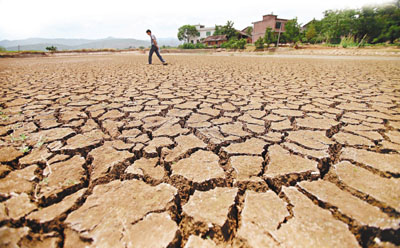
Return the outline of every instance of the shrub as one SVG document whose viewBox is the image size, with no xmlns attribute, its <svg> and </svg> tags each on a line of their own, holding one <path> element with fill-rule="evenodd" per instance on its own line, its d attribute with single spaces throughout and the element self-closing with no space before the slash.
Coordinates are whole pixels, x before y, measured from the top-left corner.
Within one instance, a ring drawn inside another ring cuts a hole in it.
<svg viewBox="0 0 400 248">
<path fill-rule="evenodd" d="M 264 43 L 266 43 L 268 48 L 271 45 L 269 44 L 275 43 L 277 40 L 277 38 L 275 34 L 272 30 L 273 29 L 269 27 L 265 29 L 267 30 L 266 31 L 264 37 Z"/>
<path fill-rule="evenodd" d="M 179 48 L 184 49 L 194 49 L 195 47 L 195 45 L 191 43 L 184 43 L 183 45 L 179 45 Z"/>
<path fill-rule="evenodd" d="M 185 43 L 183 44 L 178 46 L 178 48 L 183 49 L 201 49 L 206 48 L 206 45 L 202 43 L 195 43 L 197 44 L 189 43 Z"/>
<path fill-rule="evenodd" d="M 196 49 L 202 49 L 206 48 L 205 44 L 201 43 L 196 43 L 195 46 Z"/>
<path fill-rule="evenodd" d="M 232 40 L 230 41 L 228 41 L 221 44 L 221 48 L 228 48 L 228 49 L 232 48 L 233 43 Z"/>
<path fill-rule="evenodd" d="M 241 39 L 240 40 L 236 42 L 239 49 L 244 49 L 247 43 L 247 40 L 243 38 Z"/>
<path fill-rule="evenodd" d="M 264 49 L 264 39 L 261 37 L 259 37 L 257 41 L 255 43 L 256 49 Z"/>
<path fill-rule="evenodd" d="M 57 47 L 53 46 L 48 46 L 50 47 L 46 47 L 46 51 L 47 50 L 51 52 L 56 52 L 57 51 Z"/>
<path fill-rule="evenodd" d="M 3 47 L 1 46 L 0 46 L 0 52 L 3 52 L 7 50 Z"/>
<path fill-rule="evenodd" d="M 238 40 L 234 38 L 230 40 L 221 44 L 221 48 L 236 49 L 244 49 L 247 42 L 247 40 L 246 39 L 242 39 Z"/>
<path fill-rule="evenodd" d="M 225 42 L 221 44 L 221 48 L 227 48 L 231 48 L 227 46 L 229 46 L 229 43 L 227 42 Z"/>
<path fill-rule="evenodd" d="M 355 47 L 359 46 L 359 43 L 355 41 L 355 40 L 354 36 L 350 35 L 346 36 L 345 36 L 341 38 L 340 45 L 341 46 L 344 48 L 351 47 Z"/>
</svg>

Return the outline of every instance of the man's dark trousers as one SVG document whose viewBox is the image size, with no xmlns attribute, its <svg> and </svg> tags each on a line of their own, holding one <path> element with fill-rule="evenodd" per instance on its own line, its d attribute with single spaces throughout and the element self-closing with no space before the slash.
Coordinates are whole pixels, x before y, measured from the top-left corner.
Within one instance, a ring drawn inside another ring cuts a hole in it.
<svg viewBox="0 0 400 248">
<path fill-rule="evenodd" d="M 165 63 L 164 59 L 162 57 L 159 52 L 159 49 L 154 45 L 152 45 L 149 53 L 149 58 L 148 60 L 149 64 L 152 64 L 152 56 L 154 52 L 155 52 L 157 56 L 163 64 L 164 63 Z"/>
</svg>

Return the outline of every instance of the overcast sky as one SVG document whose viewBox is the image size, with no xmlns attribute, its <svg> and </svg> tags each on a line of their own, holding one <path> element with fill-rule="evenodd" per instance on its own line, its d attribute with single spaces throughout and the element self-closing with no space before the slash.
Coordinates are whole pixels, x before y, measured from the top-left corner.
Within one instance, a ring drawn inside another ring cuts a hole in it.
<svg viewBox="0 0 400 248">
<path fill-rule="evenodd" d="M 320 19 L 324 10 L 333 9 L 358 8 L 367 4 L 378 4 L 388 2 L 388 0 L 335 0 L 331 1 L 321 0 L 249 0 L 245 1 L 209 0 L 180 1 L 176 0 L 152 0 L 148 1 L 122 0 L 0 0 L 0 40 L 7 39 L 23 39 L 32 37 L 53 38 L 104 38 L 109 37 L 147 39 L 145 32 L 149 27 L 157 37 L 176 37 L 177 29 L 183 24 L 196 24 L 200 23 L 207 26 L 213 26 L 217 24 L 225 24 L 227 20 L 232 20 L 236 29 L 242 29 L 255 21 L 261 20 L 263 15 L 273 12 L 281 18 L 289 19 L 298 17 L 300 23 L 306 23 L 314 18 Z"/>
</svg>

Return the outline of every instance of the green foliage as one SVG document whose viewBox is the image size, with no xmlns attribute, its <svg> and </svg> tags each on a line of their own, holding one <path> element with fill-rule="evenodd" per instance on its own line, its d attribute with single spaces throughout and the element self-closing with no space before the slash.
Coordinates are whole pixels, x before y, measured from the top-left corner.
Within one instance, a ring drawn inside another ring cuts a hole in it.
<svg viewBox="0 0 400 248">
<path fill-rule="evenodd" d="M 239 49 L 245 49 L 247 43 L 247 39 L 243 38 L 238 41 L 236 43 Z"/>
<path fill-rule="evenodd" d="M 297 21 L 297 18 L 290 20 L 285 24 L 285 31 L 282 36 L 286 39 L 286 42 L 291 42 L 295 43 L 297 42 L 301 39 L 300 32 L 300 26 Z"/>
<path fill-rule="evenodd" d="M 51 52 L 56 52 L 57 51 L 57 47 L 53 46 L 48 46 L 50 47 L 46 47 L 46 51 L 47 50 Z"/>
<path fill-rule="evenodd" d="M 25 134 L 21 134 L 19 138 L 22 142 L 23 141 L 27 139 L 27 136 Z"/>
<path fill-rule="evenodd" d="M 44 143 L 45 143 L 46 139 L 42 137 L 41 136 L 39 140 L 36 144 L 35 147 L 37 148 L 41 148 Z"/>
<path fill-rule="evenodd" d="M 202 49 L 206 48 L 205 44 L 201 43 L 195 43 L 197 44 L 189 43 L 185 43 L 183 44 L 178 46 L 178 48 L 183 49 Z"/>
<path fill-rule="evenodd" d="M 138 48 L 142 50 L 146 48 L 144 46 L 140 46 L 140 47 Z"/>
<path fill-rule="evenodd" d="M 215 27 L 215 31 L 213 35 L 226 35 L 228 40 L 230 40 L 234 38 L 238 38 L 238 33 L 234 27 L 233 29 L 233 24 L 235 24 L 231 21 L 227 21 L 226 25 L 222 26 L 216 25 Z"/>
<path fill-rule="evenodd" d="M 205 44 L 199 42 L 195 44 L 195 48 L 198 49 L 202 49 L 206 48 Z"/>
<path fill-rule="evenodd" d="M 234 38 L 230 40 L 221 44 L 221 48 L 236 49 L 244 49 L 247 43 L 247 40 L 243 38 L 239 40 L 238 40 L 235 38 Z"/>
<path fill-rule="evenodd" d="M 320 21 L 313 20 L 312 24 L 314 25 L 316 33 L 315 42 L 326 42 L 334 44 L 341 44 L 342 38 L 351 36 L 354 38 L 354 42 L 362 45 L 369 43 L 379 43 L 388 42 L 393 44 L 395 40 L 400 38 L 400 0 L 397 0 L 387 4 L 364 7 L 360 9 L 330 10 L 324 12 L 324 18 Z M 349 45 L 349 41 L 345 40 L 342 44 Z M 307 36 L 308 29 L 305 35 Z"/>
<path fill-rule="evenodd" d="M 233 43 L 236 41 L 232 39 L 228 41 L 221 44 L 221 48 L 226 48 L 230 49 L 233 48 Z"/>
<path fill-rule="evenodd" d="M 355 40 L 354 36 L 349 35 L 344 37 L 343 38 L 342 36 L 341 41 L 339 45 L 344 48 L 351 47 L 358 47 L 359 44 Z"/>
<path fill-rule="evenodd" d="M 5 52 L 6 50 L 4 47 L 0 46 L 0 52 Z"/>
<path fill-rule="evenodd" d="M 339 44 L 341 40 L 341 37 L 351 34 L 354 30 L 356 26 L 355 20 L 357 15 L 357 10 L 347 9 L 345 10 L 331 10 L 325 11 L 324 16 L 322 23 L 322 27 L 327 42 L 335 44 Z"/>
<path fill-rule="evenodd" d="M 189 42 L 190 37 L 195 37 L 200 35 L 200 34 L 196 28 L 195 26 L 191 25 L 183 25 L 185 26 L 181 26 L 178 30 L 178 35 L 177 33 L 178 38 L 180 41 L 185 40 L 188 44 Z"/>
<path fill-rule="evenodd" d="M 246 32 L 247 35 L 251 37 L 252 36 L 253 28 L 252 26 L 248 26 Z"/>
<path fill-rule="evenodd" d="M 256 49 L 264 49 L 264 39 L 261 37 L 259 37 L 257 41 L 255 43 Z"/>
<path fill-rule="evenodd" d="M 308 25 L 306 32 L 305 33 L 306 42 L 307 41 L 311 43 L 315 43 L 316 41 L 317 36 L 317 32 L 314 24 L 312 22 L 309 27 Z"/>
<path fill-rule="evenodd" d="M 195 45 L 192 43 L 185 43 L 183 44 L 178 46 L 178 48 L 183 49 L 195 49 Z"/>
<path fill-rule="evenodd" d="M 214 35 L 221 35 L 222 32 L 221 28 L 223 27 L 219 25 L 215 25 L 215 30 L 213 34 Z"/>
<path fill-rule="evenodd" d="M 264 37 L 264 43 L 268 44 L 267 45 L 267 47 L 269 47 L 271 43 L 275 43 L 277 40 L 276 34 L 271 30 L 273 29 L 269 27 L 265 29 L 267 30 L 266 31 Z"/>
<path fill-rule="evenodd" d="M 20 149 L 21 152 L 24 153 L 28 153 L 31 149 L 27 146 L 23 145 Z"/>
</svg>

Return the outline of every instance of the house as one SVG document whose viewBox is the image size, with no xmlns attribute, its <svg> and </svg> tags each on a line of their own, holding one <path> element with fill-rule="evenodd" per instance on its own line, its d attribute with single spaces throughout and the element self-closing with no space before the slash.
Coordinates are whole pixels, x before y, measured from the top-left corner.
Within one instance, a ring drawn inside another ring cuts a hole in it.
<svg viewBox="0 0 400 248">
<path fill-rule="evenodd" d="M 249 28 L 253 28 L 250 26 L 248 27 L 247 27 L 242 30 L 241 31 L 245 33 L 247 33 Z"/>
<path fill-rule="evenodd" d="M 229 41 L 226 35 L 214 35 L 206 38 L 201 42 L 205 43 L 208 46 L 215 46 L 220 47 L 222 43 Z M 242 39 L 243 38 L 247 40 L 247 43 L 251 43 L 252 42 L 252 38 L 246 33 L 242 31 L 238 30 L 236 30 L 238 34 L 238 39 Z"/>
<path fill-rule="evenodd" d="M 238 39 L 242 39 L 243 38 L 247 40 L 247 43 L 252 43 L 252 39 L 251 35 L 248 35 L 246 31 L 243 31 L 248 29 L 246 27 L 244 30 L 240 31 L 241 30 L 236 30 L 238 34 Z"/>
<path fill-rule="evenodd" d="M 215 27 L 205 27 L 204 25 L 198 24 L 199 25 L 194 25 L 200 34 L 199 36 L 191 37 L 189 38 L 189 42 L 195 44 L 202 41 L 204 39 L 208 37 L 213 35 L 215 31 Z"/>
<path fill-rule="evenodd" d="M 206 38 L 201 42 L 205 43 L 208 46 L 215 46 L 220 47 L 222 43 L 227 42 L 228 40 L 226 35 L 216 35 L 214 36 L 210 36 Z"/>
<path fill-rule="evenodd" d="M 285 32 L 285 24 L 289 21 L 286 19 L 282 19 L 277 17 L 277 15 L 269 14 L 263 16 L 263 20 L 255 22 L 253 22 L 254 28 L 253 26 L 252 41 L 255 42 L 260 37 L 264 37 L 266 29 L 266 28 L 270 27 L 273 31 L 277 33 L 281 32 Z"/>
</svg>

